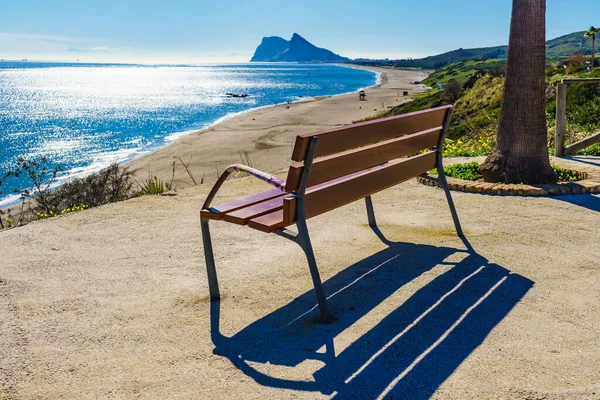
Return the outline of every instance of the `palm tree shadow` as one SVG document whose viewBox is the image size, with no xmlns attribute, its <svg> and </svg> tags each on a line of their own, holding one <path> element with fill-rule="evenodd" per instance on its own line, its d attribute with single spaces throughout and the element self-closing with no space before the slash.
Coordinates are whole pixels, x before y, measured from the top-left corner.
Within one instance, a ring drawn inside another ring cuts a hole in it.
<svg viewBox="0 0 600 400">
<path fill-rule="evenodd" d="M 600 212 L 600 194 L 579 194 L 577 195 L 566 195 L 556 196 L 552 197 L 553 199 L 565 202 L 581 207 L 586 208 L 593 211 Z"/>
<path fill-rule="evenodd" d="M 340 398 L 375 398 L 379 396 L 419 399 L 429 398 L 435 391 L 486 337 L 532 287 L 533 282 L 502 267 L 491 263 L 476 253 L 468 241 L 464 240 L 467 250 L 445 247 L 391 242 L 375 227 L 374 232 L 390 247 L 347 268 L 323 284 L 336 320 L 329 324 L 317 324 L 318 313 L 313 291 L 306 292 L 285 306 L 251 324 L 231 337 L 225 337 L 219 332 L 220 302 L 211 302 L 211 336 L 215 346 L 214 353 L 226 357 L 238 368 L 261 385 L 294 390 L 318 392 Z M 403 292 L 415 291 L 407 300 L 393 307 L 386 301 L 387 316 L 374 316 L 375 326 L 364 328 L 365 316 L 404 287 Z M 294 380 L 286 378 L 287 374 L 274 374 L 272 366 L 303 370 L 311 362 L 319 367 L 308 379 Z M 348 343 L 347 333 L 360 324 L 366 332 Z M 418 277 L 428 283 L 416 290 L 408 287 Z M 336 341 L 343 343 L 335 348 Z"/>
</svg>

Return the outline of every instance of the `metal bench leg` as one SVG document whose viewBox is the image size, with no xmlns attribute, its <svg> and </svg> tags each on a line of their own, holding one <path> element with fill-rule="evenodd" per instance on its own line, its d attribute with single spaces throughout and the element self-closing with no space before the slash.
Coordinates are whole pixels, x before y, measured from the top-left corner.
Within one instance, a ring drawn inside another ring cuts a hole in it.
<svg viewBox="0 0 600 400">
<path fill-rule="evenodd" d="M 212 244 L 209 227 L 209 220 L 205 219 L 201 219 L 201 225 L 203 244 L 209 286 L 209 290 L 210 296 L 211 301 L 216 301 L 220 299 L 220 294 L 215 264 Z"/>
<path fill-rule="evenodd" d="M 305 220 L 302 219 L 297 221 L 298 233 L 297 237 L 298 239 L 297 243 L 301 246 L 305 253 L 314 287 L 318 302 L 322 322 L 330 322 L 333 318 L 329 310 L 328 303 L 322 284 L 310 238 Z"/>
<path fill-rule="evenodd" d="M 377 225 L 375 217 L 373 205 L 371 196 L 370 196 L 365 197 L 365 198 L 367 213 L 369 226 L 372 227 L 376 227 Z"/>
<path fill-rule="evenodd" d="M 451 213 L 454 223 L 457 234 L 460 237 L 464 237 L 464 235 L 460 223 L 448 185 L 445 174 L 440 162 L 437 167 L 438 173 L 438 182 L 440 187 L 444 190 L 446 197 Z"/>
</svg>

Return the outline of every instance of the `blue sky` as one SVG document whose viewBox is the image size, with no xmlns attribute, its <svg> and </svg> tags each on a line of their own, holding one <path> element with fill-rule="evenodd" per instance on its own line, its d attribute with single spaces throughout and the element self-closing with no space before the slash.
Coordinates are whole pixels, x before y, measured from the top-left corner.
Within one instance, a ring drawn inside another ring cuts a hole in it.
<svg viewBox="0 0 600 400">
<path fill-rule="evenodd" d="M 161 0 L 0 0 L 0 58 L 9 59 L 63 60 L 139 62 L 196 62 L 247 61 L 263 36 L 281 36 L 288 39 L 295 31 L 315 44 L 349 57 L 381 57 L 398 58 L 427 56 L 459 48 L 492 46 L 507 44 L 512 0 L 380 0 L 376 1 L 362 0 L 329 1 L 325 0 Z M 573 2 L 562 0 L 548 0 L 547 33 L 549 39 L 600 24 L 600 2 L 596 0 L 580 0 Z"/>
</svg>

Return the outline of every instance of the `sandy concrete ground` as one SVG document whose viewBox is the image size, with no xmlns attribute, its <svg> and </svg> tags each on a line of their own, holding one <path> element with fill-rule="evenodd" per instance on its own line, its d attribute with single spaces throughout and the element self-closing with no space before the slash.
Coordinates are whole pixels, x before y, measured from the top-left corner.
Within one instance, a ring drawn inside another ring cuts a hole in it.
<svg viewBox="0 0 600 400">
<path fill-rule="evenodd" d="M 225 223 L 211 224 L 223 299 L 219 307 L 208 303 L 198 212 L 209 185 L 184 190 L 171 197 L 146 197 L 39 222 L 0 234 L 0 399 L 110 398 L 265 399 L 370 398 L 503 399 L 599 399 L 600 391 L 600 196 L 584 195 L 543 198 L 504 197 L 454 193 L 456 205 L 469 242 L 464 243 L 454 235 L 452 221 L 442 192 L 410 181 L 373 196 L 381 237 L 367 227 L 364 204 L 360 201 L 308 221 L 330 305 L 338 320 L 328 325 L 315 324 L 315 300 L 303 253 L 296 245 L 281 238 Z M 226 201 L 266 187 L 249 177 L 226 182 L 220 200 Z"/>
<path fill-rule="evenodd" d="M 228 165 L 241 162 L 246 163 L 246 153 L 254 167 L 270 172 L 289 166 L 289 160 L 296 135 L 351 123 L 411 99 L 402 95 L 405 90 L 411 95 L 424 90 L 425 86 L 409 83 L 426 79 L 427 73 L 421 71 L 399 70 L 384 68 L 362 68 L 379 72 L 382 78 L 380 87 L 366 89 L 367 101 L 359 101 L 357 94 L 318 98 L 312 101 L 281 105 L 259 109 L 227 120 L 211 128 L 194 133 L 181 138 L 169 145 L 134 161 L 128 164 L 136 174 L 138 179 L 147 179 L 150 173 L 170 182 L 173 174 L 173 162 L 176 162 L 175 180 L 180 189 L 191 185 L 192 181 L 177 157 L 187 163 L 191 160 L 190 167 L 196 180 L 200 181 L 204 177 L 205 182 L 215 182 L 218 172 L 222 172 Z"/>
</svg>

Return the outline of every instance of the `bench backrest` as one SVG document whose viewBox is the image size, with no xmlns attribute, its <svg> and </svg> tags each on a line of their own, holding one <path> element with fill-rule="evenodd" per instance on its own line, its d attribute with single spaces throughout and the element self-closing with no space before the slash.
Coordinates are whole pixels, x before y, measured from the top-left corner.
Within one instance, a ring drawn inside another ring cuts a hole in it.
<svg viewBox="0 0 600 400">
<path fill-rule="evenodd" d="M 286 183 L 286 191 L 295 193 L 299 188 L 304 169 L 304 162 L 308 155 L 308 150 L 313 137 L 317 137 L 314 159 L 308 177 L 307 189 L 305 195 L 305 214 L 308 218 L 341 206 L 385 189 L 437 167 L 437 152 L 431 151 L 409 157 L 408 156 L 440 145 L 452 110 L 452 105 L 438 108 L 341 127 L 297 136 L 292 158 L 297 164 L 290 167 Z M 291 222 L 295 221 L 297 202 L 297 198 L 286 198 L 284 202 L 284 220 Z"/>
</svg>

